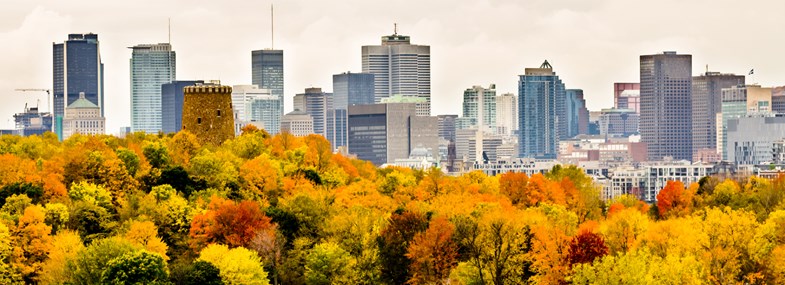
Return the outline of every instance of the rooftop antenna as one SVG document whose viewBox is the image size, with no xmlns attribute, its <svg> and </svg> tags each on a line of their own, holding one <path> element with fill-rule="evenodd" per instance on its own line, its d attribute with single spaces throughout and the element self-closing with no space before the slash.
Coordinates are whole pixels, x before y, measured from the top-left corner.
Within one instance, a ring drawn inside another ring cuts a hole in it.
<svg viewBox="0 0 785 285">
<path fill-rule="evenodd" d="M 272 2 L 271 5 L 271 49 L 274 49 L 274 10 Z"/>
<path fill-rule="evenodd" d="M 394 35 L 397 35 L 397 23 L 394 23 Z"/>
<path fill-rule="evenodd" d="M 168 42 L 171 46 L 171 18 L 168 18 Z"/>
</svg>

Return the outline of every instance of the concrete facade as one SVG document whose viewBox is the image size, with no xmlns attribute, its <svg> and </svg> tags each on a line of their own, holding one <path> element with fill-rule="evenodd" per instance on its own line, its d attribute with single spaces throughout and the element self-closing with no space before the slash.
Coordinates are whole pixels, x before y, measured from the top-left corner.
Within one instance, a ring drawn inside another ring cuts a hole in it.
<svg viewBox="0 0 785 285">
<path fill-rule="evenodd" d="M 381 45 L 374 45 L 362 46 L 362 72 L 374 74 L 375 103 L 379 103 L 384 98 L 395 95 L 414 96 L 422 97 L 430 103 L 431 87 L 430 46 L 424 45 L 412 45 L 409 37 L 395 33 L 393 35 L 383 36 Z M 430 108 L 425 115 L 430 115 Z"/>
<path fill-rule="evenodd" d="M 639 127 L 642 139 L 648 146 L 648 160 L 653 161 L 659 161 L 669 157 L 678 160 L 692 160 L 692 100 L 691 96 L 692 80 L 692 56 L 673 52 L 664 52 L 663 54 L 647 55 L 640 56 L 640 94 L 641 106 Z"/>
<path fill-rule="evenodd" d="M 726 74 L 715 72 L 708 72 L 692 78 L 692 147 L 693 152 L 692 161 L 698 161 L 699 153 L 705 153 L 712 150 L 717 151 L 717 134 L 716 115 L 722 112 L 722 89 L 733 87 L 744 83 L 745 79 L 744 75 Z"/>
</svg>

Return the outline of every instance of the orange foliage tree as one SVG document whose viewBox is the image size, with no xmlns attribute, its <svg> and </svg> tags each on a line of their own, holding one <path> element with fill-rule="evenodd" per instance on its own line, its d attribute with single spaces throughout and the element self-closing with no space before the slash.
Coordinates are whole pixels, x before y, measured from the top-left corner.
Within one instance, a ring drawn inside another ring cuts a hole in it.
<svg viewBox="0 0 785 285">
<path fill-rule="evenodd" d="M 526 193 L 527 185 L 529 177 L 524 173 L 508 172 L 503 174 L 499 178 L 499 189 L 500 193 L 507 196 L 511 201 L 513 205 L 517 205 L 527 200 Z"/>
<path fill-rule="evenodd" d="M 215 196 L 212 196 L 208 209 L 205 213 L 195 215 L 190 228 L 191 244 L 192 248 L 198 251 L 210 243 L 219 243 L 228 245 L 231 247 L 247 247 L 253 239 L 258 231 L 272 226 L 270 218 L 264 215 L 257 202 L 249 201 L 243 201 L 238 203 Z"/>
<path fill-rule="evenodd" d="M 457 263 L 457 244 L 451 239 L 454 231 L 454 226 L 444 218 L 440 217 L 431 221 L 427 230 L 421 233 L 417 233 L 409 247 L 406 255 L 411 261 L 410 269 L 411 277 L 408 282 L 410 284 L 437 284 L 441 283 L 449 277 L 450 271 Z"/>
<path fill-rule="evenodd" d="M 684 184 L 680 181 L 668 181 L 665 187 L 657 194 L 657 207 L 660 218 L 666 218 L 672 216 L 682 216 L 688 214 L 690 210 L 692 202 L 692 195 L 691 191 L 685 189 Z"/>
</svg>

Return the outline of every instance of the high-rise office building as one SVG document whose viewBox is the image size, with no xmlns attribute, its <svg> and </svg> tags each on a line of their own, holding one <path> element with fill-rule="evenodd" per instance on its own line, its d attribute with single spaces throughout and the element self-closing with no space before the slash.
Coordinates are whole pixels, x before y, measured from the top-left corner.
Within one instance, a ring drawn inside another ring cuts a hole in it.
<svg viewBox="0 0 785 285">
<path fill-rule="evenodd" d="M 161 113 L 162 131 L 167 134 L 179 132 L 182 128 L 183 103 L 184 97 L 184 87 L 204 84 L 204 81 L 200 80 L 183 80 L 179 81 L 175 80 L 170 83 L 162 84 L 161 89 Z"/>
<path fill-rule="evenodd" d="M 430 102 L 428 98 L 417 96 L 394 95 L 394 96 L 383 98 L 379 103 L 414 103 L 416 107 L 416 116 L 429 116 L 430 112 Z"/>
<path fill-rule="evenodd" d="M 242 125 L 250 123 L 261 125 L 264 130 L 271 134 L 275 134 L 279 133 L 280 129 L 281 110 L 280 97 L 271 94 L 271 90 L 259 88 L 257 85 L 235 85 L 232 89 L 232 99 L 233 109 L 236 114 L 235 123 Z"/>
<path fill-rule="evenodd" d="M 331 114 L 335 136 L 333 148 L 347 146 L 348 135 L 347 130 L 348 111 L 348 106 L 357 105 L 374 104 L 374 75 L 369 73 L 356 73 L 346 72 L 348 73 L 337 74 L 333 75 L 333 104 L 334 110 Z"/>
<path fill-rule="evenodd" d="M 681 54 L 669 51 L 661 54 L 640 56 L 640 125 L 641 141 L 648 144 L 648 159 L 654 161 L 663 160 L 666 156 L 679 160 L 692 160 L 692 100 L 691 96 L 692 80 L 692 68 L 691 55 Z"/>
<path fill-rule="evenodd" d="M 518 130 L 518 110 L 517 97 L 511 93 L 510 93 L 500 95 L 495 98 L 496 102 L 496 121 L 495 121 L 498 134 L 507 135 L 513 135 L 516 130 Z"/>
<path fill-rule="evenodd" d="M 558 144 L 562 131 L 566 129 L 565 110 L 565 87 L 558 75 L 554 73 L 551 65 L 546 61 L 538 68 L 525 68 L 525 75 L 520 75 L 518 84 L 519 136 L 519 157 L 555 159 L 558 153 Z"/>
<path fill-rule="evenodd" d="M 482 100 L 482 124 L 484 128 L 490 128 L 495 131 L 496 129 L 496 112 L 497 112 L 495 84 L 491 84 L 487 89 L 481 86 L 474 86 L 465 90 L 463 94 L 463 101 L 462 116 L 475 124 L 479 124 L 480 122 L 478 117 L 480 113 L 480 103 Z"/>
<path fill-rule="evenodd" d="M 438 131 L 441 138 L 454 143 L 455 142 L 456 128 L 456 120 L 458 117 L 458 115 L 438 115 Z"/>
<path fill-rule="evenodd" d="M 771 113 L 772 97 L 772 88 L 765 88 L 758 85 L 749 84 L 730 87 L 721 89 L 721 113 L 717 128 L 717 149 L 721 154 L 723 160 L 728 160 L 733 158 L 728 153 L 727 127 L 729 119 L 746 117 L 748 115 L 765 115 Z"/>
<path fill-rule="evenodd" d="M 131 108 L 131 127 L 133 132 L 142 131 L 149 133 L 156 133 L 162 130 L 162 122 L 161 89 L 162 85 L 174 81 L 176 77 L 176 55 L 169 43 L 160 43 L 158 44 L 144 44 L 131 47 L 132 51 L 130 62 Z"/>
<path fill-rule="evenodd" d="M 580 134 L 587 134 L 588 132 L 589 114 L 584 97 L 583 90 L 579 89 L 566 89 L 566 96 L 565 109 L 566 113 L 565 117 L 567 121 L 566 123 L 567 127 L 565 133 L 562 137 L 562 139 L 572 138 Z"/>
<path fill-rule="evenodd" d="M 104 117 L 103 66 L 100 54 L 98 35 L 91 33 L 87 34 L 69 34 L 66 42 L 53 44 L 53 111 L 55 118 L 55 132 L 61 139 L 63 138 L 62 123 L 67 111 L 66 107 L 80 98 L 79 93 L 85 93 L 85 99 L 100 107 L 100 116 Z"/>
<path fill-rule="evenodd" d="M 281 122 L 279 117 L 283 116 L 284 104 L 284 61 L 283 50 L 264 49 L 262 50 L 256 50 L 252 51 L 252 84 L 257 86 L 262 89 L 269 89 L 272 95 L 280 98 L 280 112 L 277 121 Z"/>
<path fill-rule="evenodd" d="M 304 93 L 295 95 L 293 101 L 295 110 L 299 110 L 308 113 L 313 119 L 313 127 L 314 133 L 325 137 L 335 149 L 335 126 L 333 102 L 333 94 L 329 93 L 323 92 L 321 88 L 306 88 Z"/>
<path fill-rule="evenodd" d="M 383 98 L 390 97 L 394 95 L 415 96 L 421 97 L 430 103 L 431 88 L 430 69 L 430 47 L 425 45 L 411 45 L 409 36 L 399 35 L 396 31 L 393 35 L 383 36 L 381 45 L 362 46 L 362 72 L 374 74 L 375 102 L 381 102 Z"/>
<path fill-rule="evenodd" d="M 698 76 L 694 76 L 692 80 L 692 147 L 693 155 L 692 160 L 697 161 L 700 154 L 709 151 L 717 152 L 717 122 L 716 117 L 722 110 L 722 89 L 744 84 L 746 78 L 742 75 L 728 74 L 724 74 L 717 72 L 707 72 Z"/>
<path fill-rule="evenodd" d="M 348 151 L 360 159 L 370 161 L 376 165 L 395 162 L 396 159 L 406 159 L 414 148 L 422 148 L 429 149 L 433 152 L 438 151 L 438 117 L 432 117 L 416 116 L 416 105 L 411 103 L 388 103 L 386 104 L 359 105 L 349 106 L 348 115 Z"/>
</svg>

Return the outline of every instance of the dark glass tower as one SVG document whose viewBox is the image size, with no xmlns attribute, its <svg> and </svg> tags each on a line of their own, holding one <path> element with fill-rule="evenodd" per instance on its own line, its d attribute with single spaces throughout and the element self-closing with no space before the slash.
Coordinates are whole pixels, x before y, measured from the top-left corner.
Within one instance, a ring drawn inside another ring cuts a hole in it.
<svg viewBox="0 0 785 285">
<path fill-rule="evenodd" d="M 104 117 L 103 72 L 103 65 L 101 61 L 98 35 L 90 33 L 88 34 L 69 34 L 66 42 L 53 44 L 53 100 L 55 120 L 55 133 L 62 138 L 62 120 L 65 115 L 66 107 L 78 99 L 80 92 L 84 92 L 86 99 L 100 107 L 102 117 Z"/>
<path fill-rule="evenodd" d="M 184 95 L 184 87 L 189 86 L 193 86 L 204 83 L 204 81 L 199 80 L 197 81 L 173 81 L 170 83 L 162 84 L 161 89 L 161 110 L 162 132 L 167 133 L 174 133 L 180 131 L 182 128 L 182 119 Z"/>
</svg>

